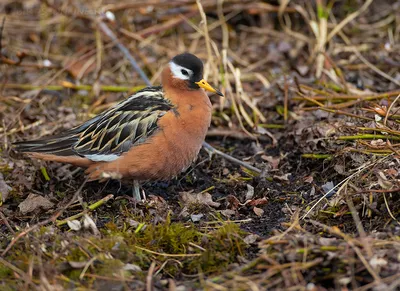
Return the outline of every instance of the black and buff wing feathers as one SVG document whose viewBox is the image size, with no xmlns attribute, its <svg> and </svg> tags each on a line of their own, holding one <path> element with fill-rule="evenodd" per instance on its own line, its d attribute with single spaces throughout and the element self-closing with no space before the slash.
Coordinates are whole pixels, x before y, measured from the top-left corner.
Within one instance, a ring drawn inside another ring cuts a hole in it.
<svg viewBox="0 0 400 291">
<path fill-rule="evenodd" d="M 148 87 L 136 93 L 114 107 L 91 119 L 81 125 L 71 129 L 64 133 L 47 138 L 38 140 L 19 142 L 14 144 L 16 150 L 22 152 L 32 152 L 68 156 L 76 155 L 89 158 L 94 161 L 109 161 L 117 158 L 132 147 L 144 142 L 155 132 L 159 129 L 157 123 L 160 117 L 173 108 L 173 105 L 165 98 L 161 87 Z"/>
</svg>

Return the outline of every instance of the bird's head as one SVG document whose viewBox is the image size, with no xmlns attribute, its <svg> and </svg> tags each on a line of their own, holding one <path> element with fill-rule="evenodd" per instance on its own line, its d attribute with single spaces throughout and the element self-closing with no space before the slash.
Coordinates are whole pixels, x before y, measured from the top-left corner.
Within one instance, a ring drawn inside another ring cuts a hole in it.
<svg viewBox="0 0 400 291">
<path fill-rule="evenodd" d="M 194 55 L 189 53 L 184 53 L 176 56 L 170 61 L 169 66 L 171 73 L 172 78 L 176 79 L 180 83 L 183 81 L 186 87 L 190 90 L 196 90 L 202 88 L 206 90 L 214 93 L 218 95 L 223 96 L 221 92 L 210 85 L 207 81 L 203 79 L 203 64 L 201 60 Z"/>
</svg>

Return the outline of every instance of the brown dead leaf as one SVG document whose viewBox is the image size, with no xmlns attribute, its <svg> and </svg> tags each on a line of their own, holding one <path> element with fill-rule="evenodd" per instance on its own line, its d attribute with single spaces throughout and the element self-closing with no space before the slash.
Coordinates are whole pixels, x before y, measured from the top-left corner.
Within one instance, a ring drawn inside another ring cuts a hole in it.
<svg viewBox="0 0 400 291">
<path fill-rule="evenodd" d="M 280 176 L 276 175 L 273 176 L 273 178 L 278 180 L 281 181 L 289 181 L 289 176 L 291 176 L 291 173 L 287 173 L 285 174 Z"/>
<path fill-rule="evenodd" d="M 397 176 L 398 172 L 396 169 L 392 168 L 388 169 L 385 169 L 385 173 L 386 173 L 391 176 L 393 177 Z"/>
<path fill-rule="evenodd" d="M 303 181 L 306 183 L 310 183 L 310 185 L 313 181 L 313 176 L 308 176 L 304 177 Z"/>
<path fill-rule="evenodd" d="M 393 188 L 393 183 L 390 181 L 388 179 L 385 174 L 381 171 L 380 170 L 377 174 L 378 180 L 379 185 L 384 189 L 389 189 Z"/>
<path fill-rule="evenodd" d="M 262 155 L 261 158 L 266 161 L 271 165 L 272 169 L 278 169 L 279 164 L 280 162 L 280 158 L 278 157 L 268 156 L 266 155 Z"/>
<path fill-rule="evenodd" d="M 256 207 L 254 207 L 253 210 L 256 215 L 260 217 L 264 214 L 264 210 L 260 208 Z"/>
<path fill-rule="evenodd" d="M 326 137 L 333 136 L 336 132 L 336 127 L 334 124 L 326 123 L 319 123 L 315 128 L 320 135 L 322 137 Z"/>
<path fill-rule="evenodd" d="M 148 200 L 149 206 L 151 206 L 156 208 L 165 209 L 163 208 L 168 208 L 168 203 L 162 197 L 154 195 L 150 195 L 148 196 Z"/>
<path fill-rule="evenodd" d="M 256 234 L 251 234 L 247 235 L 244 239 L 244 242 L 247 244 L 254 244 L 259 238 L 260 240 L 260 236 Z"/>
<path fill-rule="evenodd" d="M 228 168 L 224 168 L 222 172 L 223 175 L 226 176 L 230 173 L 230 170 Z"/>
<path fill-rule="evenodd" d="M 253 206 L 264 205 L 268 203 L 268 202 L 267 198 L 263 197 L 263 198 L 251 200 L 247 201 L 246 204 Z"/>
<path fill-rule="evenodd" d="M 53 203 L 46 198 L 40 195 L 33 194 L 29 194 L 29 196 L 22 202 L 18 205 L 19 208 L 21 213 L 25 215 L 26 214 L 34 211 L 38 209 L 48 210 L 54 206 L 54 203 Z"/>
<path fill-rule="evenodd" d="M 228 202 L 228 208 L 234 210 L 236 210 L 239 206 L 241 204 L 237 197 L 233 195 L 228 195 L 226 198 Z"/>
<path fill-rule="evenodd" d="M 66 64 L 67 70 L 72 76 L 75 79 L 80 78 L 94 71 L 96 67 L 96 62 L 95 62 L 93 57 L 88 57 L 78 62 L 74 59 L 70 61 Z"/>
<path fill-rule="evenodd" d="M 9 186 L 7 184 L 4 180 L 4 177 L 2 173 L 0 173 L 0 193 L 1 201 L 4 202 L 7 198 L 9 193 L 12 188 Z M 0 204 L 1 206 L 1 202 Z"/>
<path fill-rule="evenodd" d="M 256 126 L 258 127 L 256 129 L 257 133 L 268 136 L 269 137 L 272 139 L 272 145 L 275 146 L 278 142 L 278 141 L 273 134 L 264 128 L 260 126 Z"/>
<path fill-rule="evenodd" d="M 190 192 L 181 192 L 179 193 L 181 201 L 185 204 L 189 204 L 206 205 L 216 208 L 220 207 L 220 203 L 212 201 L 212 197 L 208 192 L 202 193 L 197 193 L 193 194 L 192 191 L 188 191 Z"/>
<path fill-rule="evenodd" d="M 221 210 L 220 213 L 226 217 L 229 218 L 237 213 L 235 212 L 237 211 L 235 211 L 231 209 L 224 209 L 226 210 Z"/>
<path fill-rule="evenodd" d="M 335 171 L 340 174 L 344 174 L 345 172 L 345 170 L 344 165 L 340 164 L 336 164 L 334 167 Z"/>
</svg>

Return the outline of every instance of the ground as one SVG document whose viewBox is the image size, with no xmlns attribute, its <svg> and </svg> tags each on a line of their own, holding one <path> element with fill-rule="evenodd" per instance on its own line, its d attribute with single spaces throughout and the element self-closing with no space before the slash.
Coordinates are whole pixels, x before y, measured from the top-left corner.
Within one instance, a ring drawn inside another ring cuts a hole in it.
<svg viewBox="0 0 400 291">
<path fill-rule="evenodd" d="M 167 1 L 131 2 L 109 1 L 6 1 L 0 4 L 2 26 L 0 70 L 0 191 L 2 203 L 0 210 L 0 274 L 2 290 L 38 289 L 43 290 L 83 289 L 108 290 L 275 290 L 397 290 L 400 285 L 400 194 L 399 149 L 400 131 L 398 109 L 400 89 L 399 26 L 400 6 L 394 1 L 233 1 Z M 212 123 L 205 141 L 216 149 L 237 159 L 235 163 L 218 154 L 202 149 L 196 162 L 184 173 L 170 181 L 149 182 L 142 185 L 146 201 L 133 200 L 131 181 L 86 182 L 84 170 L 72 166 L 36 160 L 14 151 L 11 143 L 58 133 L 81 123 L 145 86 L 145 81 L 133 66 L 128 54 L 132 55 L 153 84 L 159 84 L 160 70 L 175 54 L 185 51 L 193 52 L 204 61 L 207 80 L 225 93 L 225 98 L 210 96 L 214 107 Z"/>
</svg>

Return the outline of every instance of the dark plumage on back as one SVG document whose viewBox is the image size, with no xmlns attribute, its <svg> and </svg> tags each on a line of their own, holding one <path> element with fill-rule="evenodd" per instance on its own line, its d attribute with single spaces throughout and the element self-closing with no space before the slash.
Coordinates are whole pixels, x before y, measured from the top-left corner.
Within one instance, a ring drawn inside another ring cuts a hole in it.
<svg viewBox="0 0 400 291">
<path fill-rule="evenodd" d="M 86 157 L 92 160 L 96 160 L 96 155 L 104 158 L 108 155 L 110 159 L 117 157 L 131 148 L 146 141 L 158 128 L 157 122 L 160 117 L 174 107 L 168 100 L 163 97 L 162 87 L 150 87 L 139 91 L 117 106 L 112 108 L 80 125 L 67 131 L 64 133 L 47 138 L 38 140 L 19 142 L 14 144 L 16 150 L 22 152 L 31 152 L 51 154 L 62 156 L 70 156 L 77 155 L 82 157 Z"/>
</svg>

